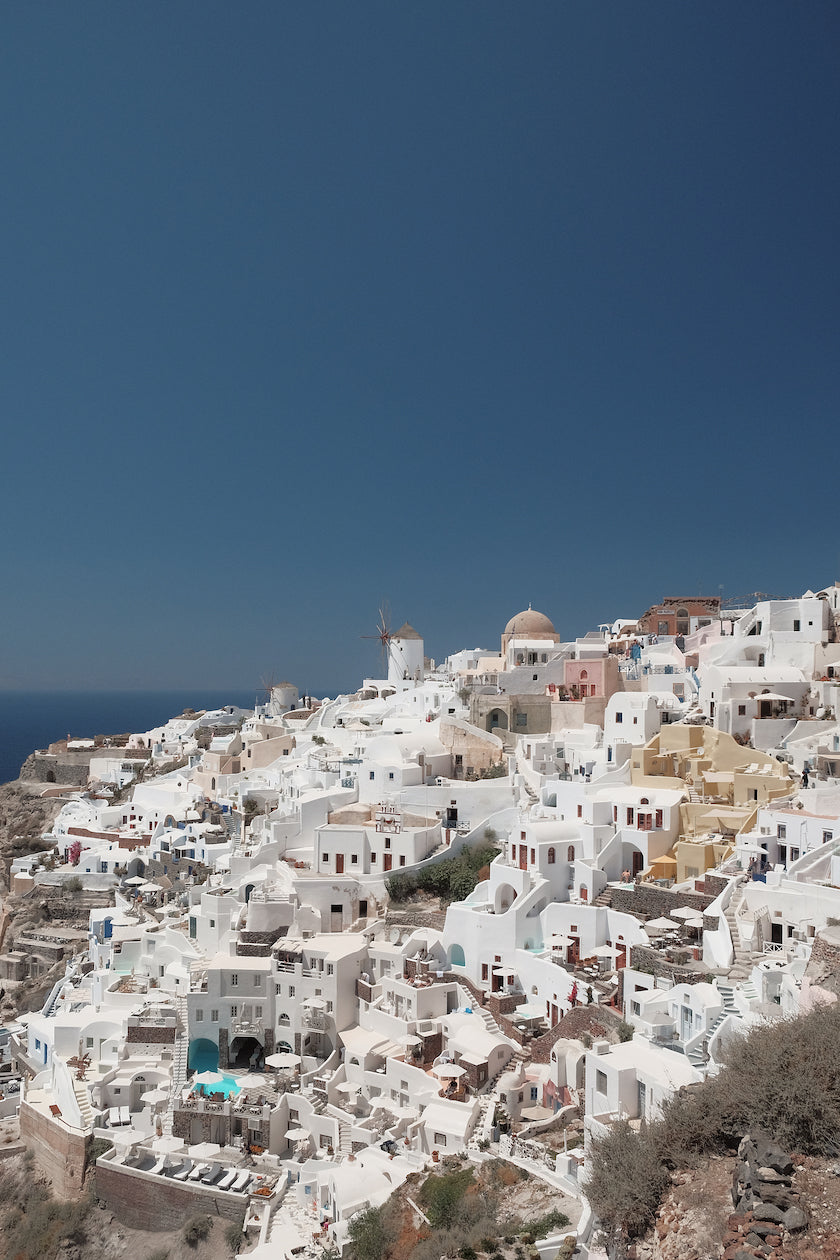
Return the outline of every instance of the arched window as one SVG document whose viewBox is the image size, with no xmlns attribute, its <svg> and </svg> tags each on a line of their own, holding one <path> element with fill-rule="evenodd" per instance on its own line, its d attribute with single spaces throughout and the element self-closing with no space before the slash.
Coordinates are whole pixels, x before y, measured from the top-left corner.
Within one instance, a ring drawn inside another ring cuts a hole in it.
<svg viewBox="0 0 840 1260">
<path fill-rule="evenodd" d="M 547 857 L 548 864 L 555 864 L 555 851 L 554 847 L 549 847 Z"/>
<path fill-rule="evenodd" d="M 575 861 L 575 846 L 569 844 L 567 854 L 567 861 L 571 863 Z"/>
<path fill-rule="evenodd" d="M 584 668 L 580 673 L 580 681 L 584 681 L 588 679 L 588 671 Z"/>
<path fill-rule="evenodd" d="M 649 803 L 649 799 L 647 798 L 641 798 L 640 804 L 643 805 L 648 805 Z"/>
</svg>

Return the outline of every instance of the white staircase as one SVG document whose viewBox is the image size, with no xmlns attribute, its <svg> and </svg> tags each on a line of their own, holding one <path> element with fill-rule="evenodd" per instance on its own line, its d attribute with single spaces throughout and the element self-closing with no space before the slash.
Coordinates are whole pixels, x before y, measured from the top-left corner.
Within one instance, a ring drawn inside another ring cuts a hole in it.
<svg viewBox="0 0 840 1260">
<path fill-rule="evenodd" d="M 86 1129 L 92 1128 L 95 1120 L 93 1111 L 90 1102 L 89 1094 L 84 1082 L 77 1079 L 74 1074 L 72 1081 L 73 1089 L 79 1108 L 83 1124 Z"/>
<path fill-rule="evenodd" d="M 173 1132 L 175 1105 L 179 1100 L 187 1078 L 188 1064 L 188 1029 L 187 998 L 181 994 L 175 994 L 175 1005 L 177 1014 L 176 1035 L 173 1050 L 173 1064 L 170 1097 L 163 1119 L 163 1134 L 170 1137 Z"/>
</svg>

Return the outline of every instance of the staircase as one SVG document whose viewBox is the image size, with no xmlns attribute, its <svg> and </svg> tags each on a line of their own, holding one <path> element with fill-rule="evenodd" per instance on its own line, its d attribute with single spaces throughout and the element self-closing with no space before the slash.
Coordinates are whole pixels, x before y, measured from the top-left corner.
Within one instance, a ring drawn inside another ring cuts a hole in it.
<svg viewBox="0 0 840 1260">
<path fill-rule="evenodd" d="M 593 906 L 608 908 L 612 907 L 613 893 L 613 889 L 608 884 L 594 901 Z"/>
<path fill-rule="evenodd" d="M 74 1094 L 78 1104 L 84 1129 L 92 1129 L 95 1121 L 94 1114 L 90 1102 L 88 1091 L 83 1081 L 77 1080 L 75 1074 L 72 1081 Z"/>
<path fill-rule="evenodd" d="M 348 1157 L 352 1152 L 351 1127 L 349 1123 L 339 1121 L 338 1154 L 343 1158 Z"/>
<path fill-rule="evenodd" d="M 175 994 L 175 1005 L 178 1018 L 176 1026 L 176 1035 L 173 1051 L 173 1067 L 169 1102 L 163 1118 L 163 1135 L 172 1137 L 174 1122 L 174 1112 L 176 1104 L 180 1099 L 183 1088 L 186 1083 L 188 1067 L 188 1027 L 187 998 L 181 994 Z"/>
<path fill-rule="evenodd" d="M 715 986 L 720 994 L 723 1005 L 721 1013 L 710 1027 L 699 1045 L 686 1050 L 686 1056 L 693 1066 L 699 1070 L 704 1071 L 709 1061 L 708 1046 L 716 1032 L 728 1016 L 732 1015 L 739 1017 L 739 1012 L 734 999 L 734 986 L 718 978 Z"/>
<path fill-rule="evenodd" d="M 738 930 L 735 909 L 735 904 L 740 889 L 736 889 L 725 910 L 724 914 L 729 930 L 734 950 L 734 961 L 729 970 L 729 978 L 733 980 L 745 980 L 749 975 L 752 968 L 752 954 L 742 946 Z"/>
</svg>

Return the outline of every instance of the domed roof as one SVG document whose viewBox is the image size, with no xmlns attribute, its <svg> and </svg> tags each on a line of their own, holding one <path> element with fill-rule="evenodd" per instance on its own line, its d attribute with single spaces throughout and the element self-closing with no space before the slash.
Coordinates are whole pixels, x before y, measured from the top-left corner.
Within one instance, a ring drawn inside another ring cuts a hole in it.
<svg viewBox="0 0 840 1260">
<path fill-rule="evenodd" d="M 545 635 L 556 636 L 556 632 L 552 622 L 546 615 L 534 610 L 530 607 L 526 610 L 518 613 L 508 621 L 504 631 L 504 636 L 514 636 Z"/>
</svg>

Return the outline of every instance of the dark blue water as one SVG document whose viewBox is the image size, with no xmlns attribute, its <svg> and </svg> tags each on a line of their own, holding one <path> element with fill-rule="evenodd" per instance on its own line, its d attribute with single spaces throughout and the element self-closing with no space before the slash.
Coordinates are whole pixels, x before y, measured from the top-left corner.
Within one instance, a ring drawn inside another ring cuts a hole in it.
<svg viewBox="0 0 840 1260">
<path fill-rule="evenodd" d="M 253 709 L 255 701 L 255 690 L 205 691 L 197 690 L 147 692 L 0 692 L 0 784 L 17 778 L 21 764 L 30 753 L 70 734 L 76 737 L 144 731 L 164 723 L 168 718 L 179 715 L 187 705 L 197 710 L 233 705 Z"/>
</svg>

